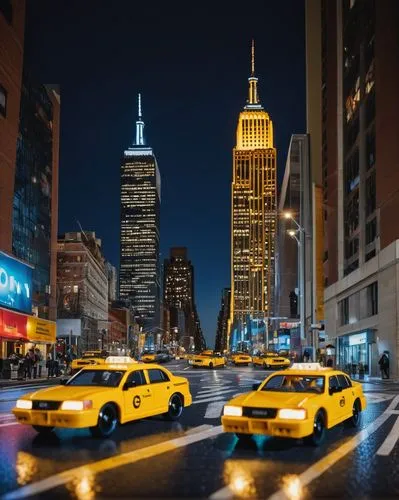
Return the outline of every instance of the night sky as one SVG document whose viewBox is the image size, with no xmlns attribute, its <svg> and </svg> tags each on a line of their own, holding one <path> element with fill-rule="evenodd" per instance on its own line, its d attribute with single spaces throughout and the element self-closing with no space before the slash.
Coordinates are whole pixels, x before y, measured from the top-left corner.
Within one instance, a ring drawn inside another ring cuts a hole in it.
<svg viewBox="0 0 399 500">
<path fill-rule="evenodd" d="M 232 152 L 238 115 L 246 100 L 250 70 L 250 44 L 253 37 L 256 45 L 256 74 L 261 102 L 273 120 L 278 159 L 278 176 L 281 183 L 291 133 L 305 133 L 305 105 L 304 0 L 254 0 L 235 7 L 233 2 L 178 2 L 123 0 L 28 0 L 25 46 L 26 59 L 35 80 L 44 83 L 59 83 L 61 87 L 61 108 L 59 233 L 79 230 L 78 220 L 86 230 L 94 230 L 101 239 L 106 258 L 118 267 L 119 259 L 120 162 L 122 153 L 133 141 L 137 111 L 137 93 L 141 91 L 146 143 L 154 148 L 162 178 L 161 226 L 161 260 L 168 256 L 170 246 L 186 246 L 195 269 L 195 296 L 202 326 L 208 345 L 213 346 L 222 288 L 230 286 L 230 186 L 232 175 Z"/>
</svg>

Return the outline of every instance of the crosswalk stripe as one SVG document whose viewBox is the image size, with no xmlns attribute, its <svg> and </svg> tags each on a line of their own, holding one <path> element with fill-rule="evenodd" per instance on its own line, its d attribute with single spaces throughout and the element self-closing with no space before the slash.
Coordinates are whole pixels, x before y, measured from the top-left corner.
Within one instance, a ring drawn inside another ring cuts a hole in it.
<svg viewBox="0 0 399 500">
<path fill-rule="evenodd" d="M 196 396 L 199 397 L 204 397 L 214 395 L 224 394 L 227 393 L 232 392 L 237 389 L 235 388 L 232 387 L 232 388 L 220 390 L 206 391 L 199 391 Z"/>
<path fill-rule="evenodd" d="M 198 404 L 202 403 L 211 402 L 219 400 L 224 400 L 225 402 L 225 395 L 220 395 L 218 396 L 214 396 L 203 399 L 196 399 L 191 403 L 194 404 Z"/>
<path fill-rule="evenodd" d="M 216 402 L 210 403 L 207 408 L 204 418 L 207 419 L 211 419 L 220 417 L 225 401 L 218 401 Z"/>
</svg>

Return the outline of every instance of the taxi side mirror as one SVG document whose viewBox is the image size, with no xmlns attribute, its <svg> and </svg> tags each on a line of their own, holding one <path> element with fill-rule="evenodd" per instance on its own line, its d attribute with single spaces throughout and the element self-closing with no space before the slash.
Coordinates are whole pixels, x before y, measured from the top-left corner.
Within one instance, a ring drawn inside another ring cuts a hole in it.
<svg viewBox="0 0 399 500">
<path fill-rule="evenodd" d="M 261 384 L 262 383 L 254 383 L 252 386 L 252 390 L 255 391 L 257 391 L 259 388 Z"/>
<path fill-rule="evenodd" d="M 331 387 L 329 390 L 329 394 L 332 395 L 335 393 L 343 392 L 342 391 L 342 387 Z"/>
</svg>

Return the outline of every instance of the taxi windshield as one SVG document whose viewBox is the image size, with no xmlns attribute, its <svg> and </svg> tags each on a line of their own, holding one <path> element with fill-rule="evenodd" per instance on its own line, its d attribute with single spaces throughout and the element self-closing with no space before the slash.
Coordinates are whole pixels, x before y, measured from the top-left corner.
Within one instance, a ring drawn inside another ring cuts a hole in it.
<svg viewBox="0 0 399 500">
<path fill-rule="evenodd" d="M 289 392 L 306 393 L 318 393 L 320 394 L 324 392 L 325 376 L 290 375 L 276 375 L 268 380 L 261 390 L 264 391 Z"/>
<path fill-rule="evenodd" d="M 72 378 L 68 381 L 66 385 L 71 386 L 93 386 L 114 387 L 118 386 L 125 372 L 118 370 L 82 370 Z"/>
</svg>

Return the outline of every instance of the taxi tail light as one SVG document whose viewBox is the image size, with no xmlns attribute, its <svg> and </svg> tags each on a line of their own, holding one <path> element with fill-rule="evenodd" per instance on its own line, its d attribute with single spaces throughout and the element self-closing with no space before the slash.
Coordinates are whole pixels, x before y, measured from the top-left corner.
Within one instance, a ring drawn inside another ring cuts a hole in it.
<svg viewBox="0 0 399 500">
<path fill-rule="evenodd" d="M 80 411 L 90 409 L 93 407 L 92 400 L 74 401 L 70 400 L 72 401 L 64 401 L 61 406 L 61 410 L 69 410 Z"/>
</svg>

